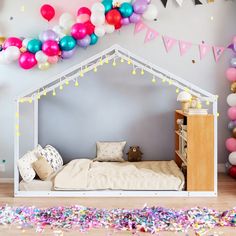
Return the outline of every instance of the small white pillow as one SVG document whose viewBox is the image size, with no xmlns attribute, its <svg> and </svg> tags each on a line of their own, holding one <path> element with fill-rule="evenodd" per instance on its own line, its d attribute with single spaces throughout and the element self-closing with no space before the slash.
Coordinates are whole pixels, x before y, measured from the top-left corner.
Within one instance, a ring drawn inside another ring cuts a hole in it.
<svg viewBox="0 0 236 236">
<path fill-rule="evenodd" d="M 55 171 L 56 171 L 62 168 L 63 164 L 63 160 L 61 156 L 58 151 L 54 147 L 50 145 L 47 145 L 44 147 L 45 148 L 41 150 L 40 155 L 46 159 L 53 169 Z"/>
<path fill-rule="evenodd" d="M 118 162 L 122 162 L 124 161 L 123 156 L 123 151 L 126 144 L 125 140 L 121 142 L 97 142 L 97 157 L 93 160 L 96 161 L 101 161 Z"/>
<path fill-rule="evenodd" d="M 32 165 L 33 162 L 37 161 L 37 158 L 39 154 L 42 149 L 43 148 L 39 145 L 37 145 L 37 147 L 31 151 L 27 152 L 24 156 L 19 159 L 17 163 L 18 165 L 19 171 L 22 178 L 25 182 L 29 182 L 33 180 L 35 178 L 36 174 L 36 173 L 33 168 Z"/>
</svg>

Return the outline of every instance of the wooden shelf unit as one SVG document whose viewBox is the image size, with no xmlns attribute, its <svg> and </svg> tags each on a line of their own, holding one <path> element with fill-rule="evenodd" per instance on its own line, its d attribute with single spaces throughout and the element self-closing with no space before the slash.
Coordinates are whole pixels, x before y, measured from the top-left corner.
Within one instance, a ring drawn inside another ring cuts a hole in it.
<svg viewBox="0 0 236 236">
<path fill-rule="evenodd" d="M 187 167 L 187 173 L 186 180 L 187 184 L 186 189 L 188 191 L 214 191 L 214 117 L 212 114 L 202 115 L 190 115 L 186 114 L 179 110 L 175 110 L 175 160 L 180 169 L 183 162 Z M 187 159 L 179 152 L 180 143 L 179 142 L 179 137 L 182 137 L 187 143 Z M 184 119 L 184 125 L 187 125 L 187 137 L 183 137 L 183 136 L 179 131 L 179 127 L 177 123 L 177 119 Z"/>
</svg>

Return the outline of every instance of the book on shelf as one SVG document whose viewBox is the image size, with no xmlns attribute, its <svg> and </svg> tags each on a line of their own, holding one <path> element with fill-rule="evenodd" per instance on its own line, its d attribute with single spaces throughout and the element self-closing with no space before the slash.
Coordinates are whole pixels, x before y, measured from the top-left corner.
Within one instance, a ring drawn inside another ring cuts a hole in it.
<svg viewBox="0 0 236 236">
<path fill-rule="evenodd" d="M 189 108 L 189 110 L 185 113 L 191 115 L 196 115 L 194 114 L 199 115 L 197 114 L 201 115 L 205 115 L 208 114 L 208 109 L 199 109 Z"/>
</svg>

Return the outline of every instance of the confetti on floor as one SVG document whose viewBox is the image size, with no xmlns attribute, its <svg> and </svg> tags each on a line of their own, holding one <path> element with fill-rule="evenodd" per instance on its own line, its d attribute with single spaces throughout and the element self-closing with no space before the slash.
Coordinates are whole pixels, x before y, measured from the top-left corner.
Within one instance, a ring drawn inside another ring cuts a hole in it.
<svg viewBox="0 0 236 236">
<path fill-rule="evenodd" d="M 139 232 L 148 232 L 154 235 L 159 235 L 159 232 L 167 231 L 170 232 L 181 232 L 187 234 L 189 230 L 193 230 L 197 236 L 205 235 L 208 231 L 218 227 L 236 227 L 236 208 L 225 211 L 217 211 L 212 209 L 195 207 L 195 208 L 177 210 L 158 207 L 149 207 L 145 206 L 141 209 L 110 209 L 112 210 L 85 207 L 75 205 L 77 206 L 65 207 L 62 206 L 49 208 L 23 207 L 0 206 L 0 225 L 6 226 L 7 225 L 11 226 L 14 225 L 21 229 L 27 229 L 34 228 L 36 232 L 41 233 L 48 227 L 55 231 L 55 235 L 61 235 L 62 230 L 77 230 L 81 232 L 86 232 L 92 229 L 100 228 L 116 230 L 124 230 L 129 231 L 133 235 L 138 235 Z"/>
</svg>

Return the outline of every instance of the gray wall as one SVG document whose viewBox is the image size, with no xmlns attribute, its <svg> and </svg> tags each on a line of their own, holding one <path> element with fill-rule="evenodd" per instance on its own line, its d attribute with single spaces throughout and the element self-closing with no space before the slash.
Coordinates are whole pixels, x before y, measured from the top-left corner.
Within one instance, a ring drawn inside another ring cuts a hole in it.
<svg viewBox="0 0 236 236">
<path fill-rule="evenodd" d="M 130 72 L 131 68 L 126 65 L 120 65 L 113 69 L 111 65 L 107 65 L 99 70 L 97 74 L 89 73 L 86 79 L 81 79 L 79 88 L 70 87 L 66 88 L 55 98 L 49 96 L 40 102 L 40 144 L 50 143 L 58 147 L 65 158 L 95 156 L 95 140 L 127 140 L 129 144 L 139 144 L 143 149 L 146 159 L 156 158 L 161 159 L 170 159 L 173 155 L 173 112 L 177 107 L 175 89 L 160 83 L 153 85 L 148 75 L 133 78 Z M 220 114 L 219 123 L 219 162 L 222 163 L 226 161 L 228 155 L 224 146 L 224 141 L 229 134 L 226 127 L 228 121 L 226 115 L 227 107 L 226 100 L 229 85 L 225 78 L 224 73 L 232 55 L 229 51 L 224 54 L 219 63 L 215 63 L 211 53 L 204 60 L 200 62 L 197 46 L 193 47 L 183 58 L 179 56 L 178 46 L 174 48 L 168 55 L 165 51 L 161 38 L 147 44 L 142 43 L 145 36 L 144 32 L 133 36 L 133 26 L 129 26 L 116 33 L 104 37 L 97 45 L 86 50 L 80 50 L 74 58 L 53 67 L 45 73 L 37 70 L 29 71 L 23 71 L 16 65 L 0 66 L 0 105 L 1 109 L 0 122 L 1 135 L 0 142 L 0 159 L 7 159 L 7 171 L 1 176 L 6 177 L 13 177 L 13 150 L 14 116 L 13 98 L 25 90 L 70 67 L 113 44 L 117 43 L 135 53 L 181 77 L 215 94 L 219 94 L 219 110 Z M 207 4 L 195 7 L 190 0 L 185 1 L 181 9 L 173 1 L 169 1 L 167 10 L 163 8 L 160 1 L 155 0 L 160 12 L 158 21 L 148 23 L 149 26 L 167 35 L 199 43 L 203 40 L 207 43 L 218 45 L 224 45 L 230 42 L 235 32 L 235 1 L 217 1 L 213 4 Z M 19 1 L 5 0 L 0 2 L 0 28 L 3 34 L 21 36 L 34 36 L 42 30 L 47 28 L 47 24 L 40 18 L 39 9 L 42 3 L 48 2 L 55 6 L 59 13 L 67 10 L 72 12 L 75 7 L 90 1 L 72 1 L 69 7 L 68 1 L 37 1 L 25 0 Z M 20 12 L 20 7 L 24 3 L 26 7 L 26 12 Z M 13 15 L 13 20 L 8 20 Z M 210 20 L 212 15 L 215 20 Z M 193 58 L 197 63 L 192 63 Z"/>
</svg>

